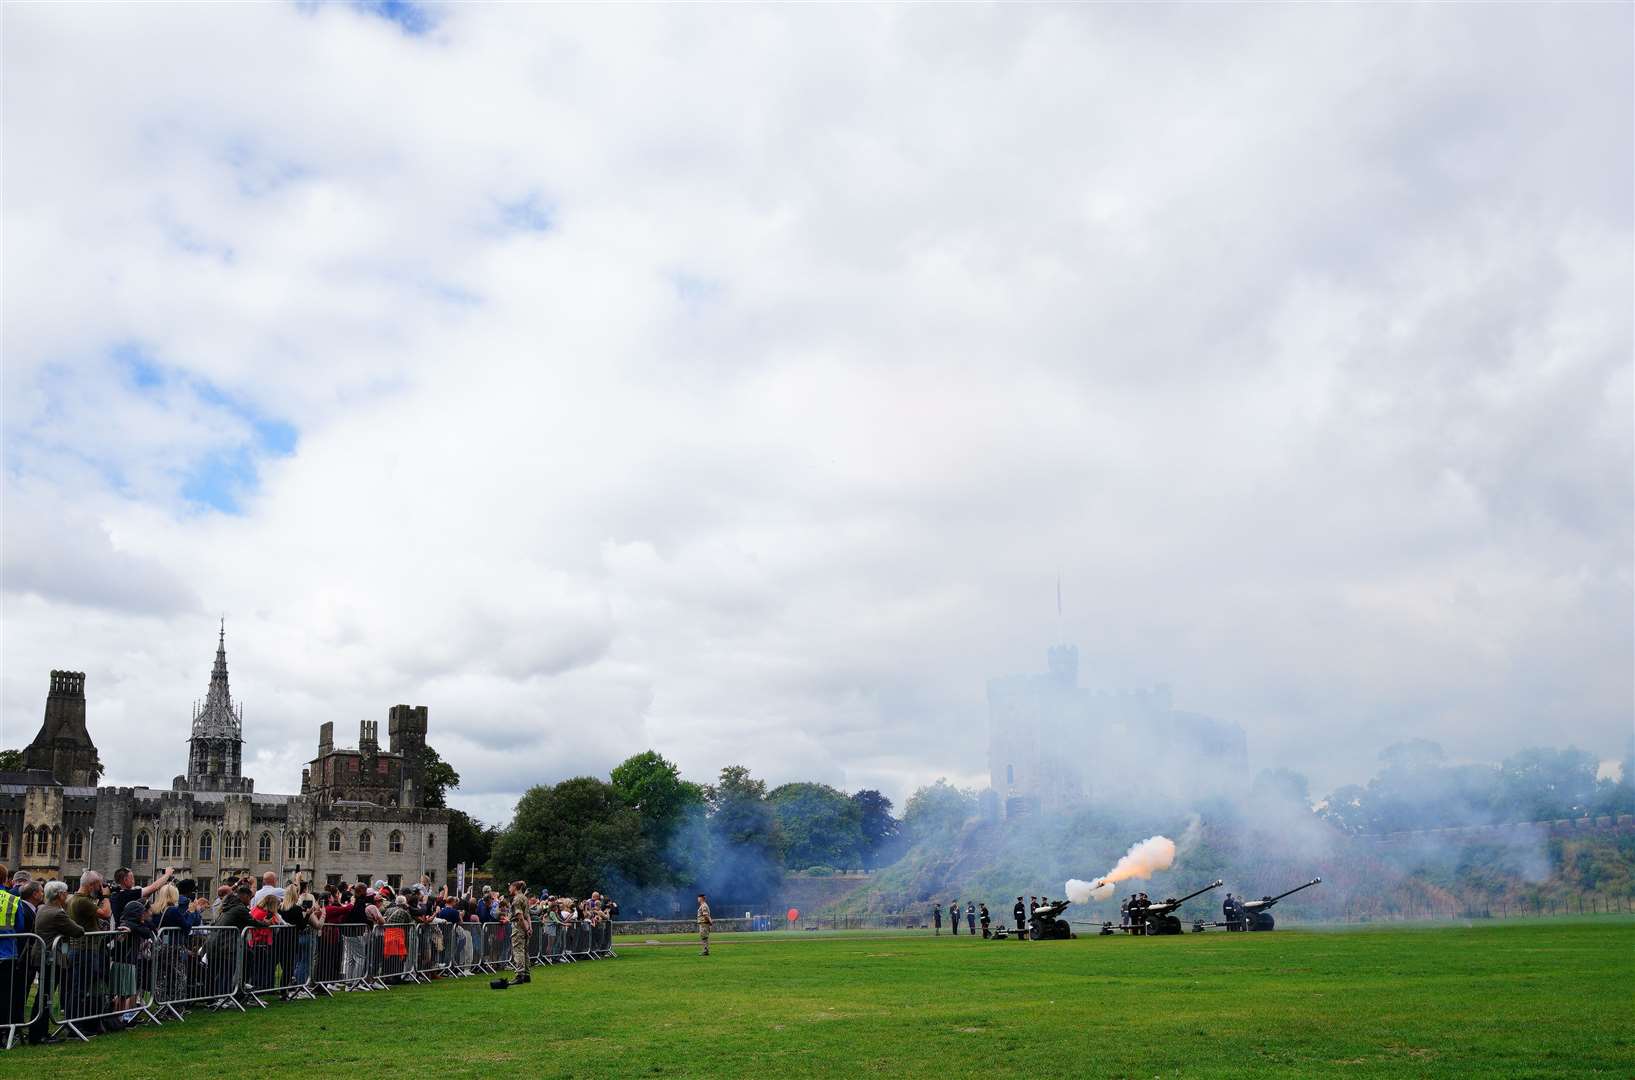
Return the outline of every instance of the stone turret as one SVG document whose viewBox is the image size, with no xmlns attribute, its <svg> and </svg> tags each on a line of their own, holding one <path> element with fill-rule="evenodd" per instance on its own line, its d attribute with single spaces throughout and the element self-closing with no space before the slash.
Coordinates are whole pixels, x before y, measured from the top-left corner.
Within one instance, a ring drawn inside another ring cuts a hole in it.
<svg viewBox="0 0 1635 1080">
<path fill-rule="evenodd" d="M 428 726 L 428 710 L 426 706 L 412 706 L 400 704 L 389 709 L 389 751 L 402 757 L 401 789 L 399 799 L 399 806 L 412 807 L 423 805 L 426 764 L 426 734 Z"/>
<path fill-rule="evenodd" d="M 86 725 L 85 675 L 81 672 L 53 670 L 50 674 L 50 687 L 41 729 L 24 753 L 24 768 L 49 772 L 56 783 L 68 786 L 89 786 L 95 783 L 97 768 L 97 752 Z"/>
<path fill-rule="evenodd" d="M 188 783 L 193 791 L 249 792 L 254 784 L 242 775 L 242 706 L 234 706 L 229 685 L 223 622 L 206 699 L 202 704 L 195 705 L 189 742 Z"/>
</svg>

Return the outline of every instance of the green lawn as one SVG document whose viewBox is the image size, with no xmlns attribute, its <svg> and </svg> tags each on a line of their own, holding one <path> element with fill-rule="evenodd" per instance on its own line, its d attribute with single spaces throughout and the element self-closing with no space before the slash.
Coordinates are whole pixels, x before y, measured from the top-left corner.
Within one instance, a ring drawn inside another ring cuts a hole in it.
<svg viewBox="0 0 1635 1080">
<path fill-rule="evenodd" d="M 938 1077 L 1491 1076 L 1512 1077 L 1635 1076 L 1635 920 L 1585 918 L 1428 928 L 1191 935 L 1150 939 L 1085 937 L 1071 942 L 988 942 L 915 933 L 718 935 L 708 960 L 687 946 L 624 944 L 619 959 L 536 970 L 534 983 L 494 993 L 482 977 L 268 1008 L 249 1015 L 213 1014 L 75 1045 L 13 1049 L 0 1059 L 23 1075 L 236 1075 L 248 1067 L 341 1075 L 849 1077 L 861 1074 Z"/>
</svg>

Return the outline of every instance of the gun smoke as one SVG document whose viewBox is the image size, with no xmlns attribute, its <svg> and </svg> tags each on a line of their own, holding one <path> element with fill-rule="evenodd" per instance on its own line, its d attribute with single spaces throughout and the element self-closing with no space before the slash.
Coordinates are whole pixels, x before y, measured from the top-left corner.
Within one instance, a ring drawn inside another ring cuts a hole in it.
<svg viewBox="0 0 1635 1080">
<path fill-rule="evenodd" d="M 1081 903 L 1093 899 L 1102 901 L 1114 895 L 1116 883 L 1131 879 L 1149 880 L 1155 872 L 1168 868 L 1174 863 L 1176 852 L 1175 842 L 1160 834 L 1134 844 L 1109 872 L 1092 883 L 1073 878 L 1066 882 L 1066 894 L 1070 900 Z"/>
</svg>

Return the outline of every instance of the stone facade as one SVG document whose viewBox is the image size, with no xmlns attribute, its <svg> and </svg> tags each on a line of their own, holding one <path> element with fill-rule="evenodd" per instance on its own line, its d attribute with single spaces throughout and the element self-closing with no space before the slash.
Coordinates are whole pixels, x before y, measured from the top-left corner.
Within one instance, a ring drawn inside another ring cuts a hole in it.
<svg viewBox="0 0 1635 1080">
<path fill-rule="evenodd" d="M 286 878 L 298 870 L 313 880 L 414 882 L 424 872 L 441 883 L 446 865 L 448 811 L 422 807 L 422 761 L 428 717 L 425 706 L 396 705 L 389 712 L 390 749 L 381 752 L 376 741 L 377 722 L 362 721 L 358 749 L 335 749 L 331 722 L 321 725 L 319 755 L 305 771 L 299 795 L 255 793 L 253 779 L 242 775 L 242 708 L 233 704 L 228 683 L 223 628 L 206 702 L 195 706 L 186 773 L 175 778 L 169 789 L 90 786 L 97 755 L 85 722 L 84 674 L 53 671 L 42 730 L 25 753 L 25 772 L 0 774 L 0 863 L 40 876 L 72 879 L 89 867 L 108 874 L 121 865 L 131 867 L 140 883 L 150 880 L 169 865 L 206 888 L 240 874 L 273 871 Z"/>
</svg>

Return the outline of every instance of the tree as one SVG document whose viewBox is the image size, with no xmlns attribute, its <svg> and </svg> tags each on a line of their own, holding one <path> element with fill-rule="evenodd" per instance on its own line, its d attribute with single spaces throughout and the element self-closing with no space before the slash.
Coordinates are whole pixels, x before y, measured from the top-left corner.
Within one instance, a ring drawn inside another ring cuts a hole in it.
<svg viewBox="0 0 1635 1080">
<path fill-rule="evenodd" d="M 552 786 L 542 785 L 531 788 L 519 801 L 511 824 L 494 842 L 491 862 L 502 879 L 519 879 L 563 895 L 581 897 L 616 882 L 641 887 L 651 882 L 660 870 L 649 842 L 643 837 L 639 812 L 624 804 L 609 783 L 593 777 L 575 777 Z"/>
<path fill-rule="evenodd" d="M 0 772 L 19 772 L 25 769 L 22 749 L 2 749 L 0 753 Z"/>
<path fill-rule="evenodd" d="M 704 805 L 704 787 L 681 779 L 678 767 L 654 751 L 648 750 L 631 757 L 613 769 L 611 775 L 612 786 L 624 803 L 640 813 L 645 833 L 660 847 L 669 839 L 689 808 Z"/>
<path fill-rule="evenodd" d="M 776 815 L 783 841 L 784 861 L 786 865 L 801 868 L 816 866 L 846 867 L 855 864 L 863 841 L 860 825 L 861 813 L 858 807 L 846 794 L 827 785 L 812 783 L 793 783 L 780 786 L 769 794 L 768 799 Z"/>
<path fill-rule="evenodd" d="M 1499 770 L 1500 800 L 1507 814 L 1519 820 L 1536 820 L 1579 817 L 1592 812 L 1596 798 L 1596 776 L 1599 762 L 1595 755 L 1575 748 L 1557 749 L 1536 747 L 1522 750 L 1503 761 Z"/>
<path fill-rule="evenodd" d="M 862 838 L 861 853 L 865 867 L 872 868 L 878 864 L 881 855 L 888 850 L 899 834 L 900 822 L 892 816 L 893 802 L 877 790 L 866 789 L 853 793 L 852 800 L 859 812 L 859 825 Z"/>
<path fill-rule="evenodd" d="M 708 891 L 752 903 L 768 900 L 783 876 L 782 843 L 777 817 L 766 799 L 765 782 L 753 778 L 744 766 L 729 766 L 722 769 L 717 783 L 706 788 L 709 844 Z"/>
<path fill-rule="evenodd" d="M 427 745 L 420 751 L 422 772 L 422 805 L 428 808 L 446 808 L 446 790 L 458 788 L 460 781 L 459 773 L 442 759 L 434 747 Z"/>
<path fill-rule="evenodd" d="M 465 863 L 469 866 L 484 866 L 489 863 L 494 843 L 499 835 L 499 829 L 483 823 L 465 812 L 457 809 L 450 809 L 447 836 L 448 869 L 452 871 L 459 863 Z"/>
<path fill-rule="evenodd" d="M 1310 803 L 1308 783 L 1304 776 L 1286 768 L 1262 769 L 1251 786 L 1250 798 L 1256 801 L 1269 800 L 1309 807 Z"/>
<path fill-rule="evenodd" d="M 933 784 L 919 789 L 913 793 L 906 804 L 902 827 L 916 841 L 938 834 L 951 833 L 958 830 L 976 811 L 976 798 L 973 792 L 953 786 L 943 777 Z"/>
</svg>

